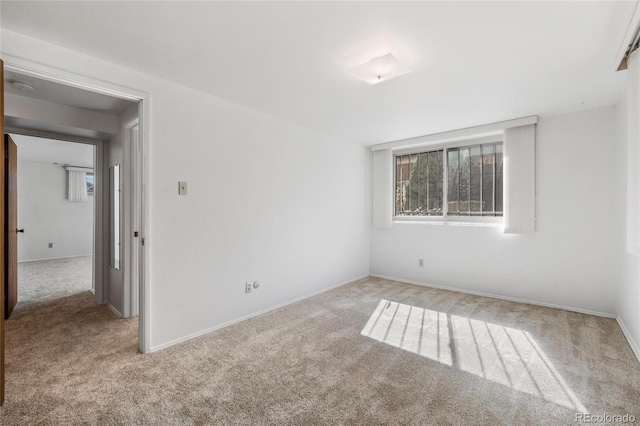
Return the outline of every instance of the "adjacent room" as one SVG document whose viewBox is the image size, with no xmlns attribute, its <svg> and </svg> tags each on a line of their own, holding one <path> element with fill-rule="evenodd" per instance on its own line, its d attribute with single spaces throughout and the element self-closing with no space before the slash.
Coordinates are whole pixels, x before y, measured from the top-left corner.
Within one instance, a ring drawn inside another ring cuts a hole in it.
<svg viewBox="0 0 640 426">
<path fill-rule="evenodd" d="M 45 297 L 57 287 L 67 296 L 48 298 L 37 316 L 25 315 L 19 302 L 2 335 L 4 402 L 0 411 L 2 424 L 515 424 L 632 423 L 640 421 L 640 56 L 640 3 L 633 0 L 556 2 L 121 2 L 3 1 L 0 5 L 0 54 L 3 64 L 5 134 L 18 127 L 31 136 L 14 135 L 18 148 L 18 274 L 31 277 L 30 265 L 56 269 L 60 263 L 92 261 L 81 279 L 66 269 L 31 293 Z M 40 133 L 68 134 L 73 126 L 85 145 L 33 139 Z M 12 204 L 11 165 L 6 163 L 5 205 Z M 11 250 L 5 241 L 5 295 Z M 5 239 L 17 232 L 4 220 Z"/>
<path fill-rule="evenodd" d="M 94 292 L 92 270 L 94 219 L 94 147 L 90 145 L 18 135 L 10 135 L 18 148 L 18 226 L 20 230 L 18 245 L 18 307 L 40 304 L 50 299 L 62 297 L 77 293 Z"/>
</svg>

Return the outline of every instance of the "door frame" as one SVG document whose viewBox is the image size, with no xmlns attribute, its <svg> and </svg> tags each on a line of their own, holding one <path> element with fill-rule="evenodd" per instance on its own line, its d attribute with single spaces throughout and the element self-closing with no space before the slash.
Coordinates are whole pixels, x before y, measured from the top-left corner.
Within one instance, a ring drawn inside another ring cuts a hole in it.
<svg viewBox="0 0 640 426">
<path fill-rule="evenodd" d="M 79 143 L 93 146 L 94 150 L 93 155 L 93 164 L 94 176 L 98 176 L 95 182 L 94 210 L 93 223 L 93 234 L 92 279 L 92 292 L 94 293 L 96 304 L 104 304 L 107 300 L 106 288 L 103 283 L 107 280 L 104 267 L 105 262 L 103 257 L 105 253 L 103 245 L 108 243 L 108 239 L 105 239 L 103 230 L 106 222 L 105 213 L 106 204 L 103 195 L 107 189 L 107 184 L 105 182 L 104 152 L 105 154 L 104 141 L 96 139 L 78 137 L 70 136 L 54 132 L 44 131 L 35 131 L 18 127 L 5 127 L 5 133 L 15 134 L 41 138 L 58 140 L 71 143 Z"/>
<path fill-rule="evenodd" d="M 139 305 L 138 307 L 140 274 L 139 261 L 141 256 L 142 240 L 139 234 L 141 227 L 140 220 L 140 192 L 142 188 L 140 174 L 136 172 L 142 168 L 140 162 L 141 156 L 139 134 L 140 119 L 137 115 L 122 125 L 124 134 L 123 149 L 130 154 L 123 156 L 123 186 L 127 189 L 125 193 L 127 197 L 124 203 L 123 216 L 126 218 L 123 225 L 124 231 L 124 236 L 123 240 L 125 269 L 123 295 L 123 316 L 127 318 L 139 316 Z M 137 237 L 134 233 L 138 233 Z"/>
<path fill-rule="evenodd" d="M 137 161 L 131 163 L 131 168 L 138 191 L 137 203 L 138 207 L 136 222 L 140 225 L 139 232 L 140 249 L 131 251 L 131 256 L 137 256 L 139 290 L 138 295 L 139 328 L 138 337 L 138 348 L 141 353 L 147 353 L 151 351 L 150 339 L 151 335 L 150 284 L 150 256 L 145 242 L 148 238 L 148 232 L 150 221 L 150 199 L 149 194 L 150 170 L 150 159 L 148 154 L 150 150 L 151 96 L 147 93 L 139 90 L 117 85 L 19 58 L 9 55 L 3 55 L 5 71 L 10 71 L 39 78 L 69 86 L 126 100 L 138 102 L 139 155 Z M 96 281 L 96 291 L 97 299 L 104 303 L 103 286 L 99 289 Z M 132 154 L 125 149 L 124 154 L 125 161 Z M 103 149 L 102 144 L 97 144 L 97 150 Z M 127 236 L 124 241 L 128 241 L 132 236 Z M 96 161 L 96 166 L 102 164 Z"/>
<path fill-rule="evenodd" d="M 5 397 L 5 331 L 4 308 L 4 303 L 0 303 L 0 406 L 4 405 Z M 0 199 L 0 216 L 1 220 L 0 233 L 0 264 L 2 265 L 0 273 L 0 288 L 4 289 L 4 270 L 7 266 L 4 257 L 4 239 L 5 241 L 4 231 L 6 220 L 4 216 L 4 192 Z M 0 58 L 0 87 L 3 93 L 0 97 L 0 132 L 4 137 L 4 61 Z M 0 161 L 0 188 L 4 188 L 4 161 Z"/>
</svg>

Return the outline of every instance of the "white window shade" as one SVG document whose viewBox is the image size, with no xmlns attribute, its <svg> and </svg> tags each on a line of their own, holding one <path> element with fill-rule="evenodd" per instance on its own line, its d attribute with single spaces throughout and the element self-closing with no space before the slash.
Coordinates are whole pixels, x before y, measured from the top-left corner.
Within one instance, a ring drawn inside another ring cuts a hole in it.
<svg viewBox="0 0 640 426">
<path fill-rule="evenodd" d="M 393 158 L 391 149 L 373 151 L 373 163 L 372 167 L 373 171 L 373 203 L 372 222 L 374 227 L 379 228 L 392 228 L 393 202 Z"/>
<path fill-rule="evenodd" d="M 627 74 L 628 78 L 627 89 L 627 136 L 628 140 L 627 171 L 627 228 L 626 243 L 628 252 L 634 254 L 640 254 L 640 133 L 640 59 L 638 51 L 631 53 L 627 60 Z"/>
<path fill-rule="evenodd" d="M 69 176 L 68 197 L 69 201 L 76 202 L 86 201 L 88 198 L 86 184 L 86 172 L 80 171 L 68 170 Z"/>
<path fill-rule="evenodd" d="M 504 192 L 504 233 L 525 234 L 534 232 L 535 228 L 535 123 L 522 126 L 504 129 L 504 171 L 505 175 Z"/>
</svg>

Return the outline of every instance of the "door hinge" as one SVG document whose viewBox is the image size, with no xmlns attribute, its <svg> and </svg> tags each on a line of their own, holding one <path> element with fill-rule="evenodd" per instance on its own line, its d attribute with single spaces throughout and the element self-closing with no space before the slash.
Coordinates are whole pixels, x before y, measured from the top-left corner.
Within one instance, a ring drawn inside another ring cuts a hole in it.
<svg viewBox="0 0 640 426">
<path fill-rule="evenodd" d="M 145 239 L 143 238 L 142 237 L 141 242 L 142 246 L 146 245 L 145 244 Z"/>
<path fill-rule="evenodd" d="M 135 238 L 139 236 L 139 232 L 138 231 L 134 231 L 134 238 Z"/>
</svg>

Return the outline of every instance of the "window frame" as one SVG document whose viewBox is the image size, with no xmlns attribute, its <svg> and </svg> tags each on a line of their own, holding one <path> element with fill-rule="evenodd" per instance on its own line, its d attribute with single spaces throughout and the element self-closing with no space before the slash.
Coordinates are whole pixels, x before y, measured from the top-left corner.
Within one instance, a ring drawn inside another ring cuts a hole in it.
<svg viewBox="0 0 640 426">
<path fill-rule="evenodd" d="M 392 209 L 393 215 L 391 220 L 395 223 L 409 222 L 443 224 L 477 224 L 482 226 L 491 224 L 502 225 L 504 222 L 504 212 L 502 216 L 448 216 L 448 149 L 461 148 L 484 144 L 502 143 L 504 147 L 504 135 L 501 133 L 480 137 L 476 137 L 442 143 L 414 146 L 405 149 L 399 148 L 392 151 L 393 185 Z M 433 215 L 429 216 L 408 216 L 396 215 L 395 194 L 395 187 L 397 167 L 396 166 L 396 157 L 443 150 L 443 197 L 442 216 Z M 505 180 L 503 177 L 503 193 L 504 195 Z"/>
</svg>

